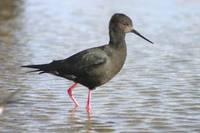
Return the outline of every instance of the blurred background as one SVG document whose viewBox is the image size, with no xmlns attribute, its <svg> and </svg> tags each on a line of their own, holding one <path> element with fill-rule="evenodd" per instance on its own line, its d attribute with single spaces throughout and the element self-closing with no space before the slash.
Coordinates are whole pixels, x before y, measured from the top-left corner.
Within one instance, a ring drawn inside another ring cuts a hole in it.
<svg viewBox="0 0 200 133">
<path fill-rule="evenodd" d="M 169 0 L 165 1 L 157 0 L 125 0 L 121 1 L 117 0 L 86 0 L 82 1 L 74 0 L 64 0 L 60 1 L 54 0 L 0 0 L 0 99 L 4 99 L 17 90 L 22 90 L 14 96 L 11 103 L 6 105 L 3 114 L 0 115 L 0 133 L 17 132 L 82 132 L 92 133 L 99 132 L 131 132 L 185 132 L 196 133 L 200 132 L 200 42 L 200 0 Z M 93 114 L 89 118 L 85 110 L 86 100 L 88 89 L 80 85 L 73 91 L 81 105 L 77 110 L 73 110 L 73 104 L 66 93 L 66 89 L 73 84 L 71 82 L 48 74 L 38 75 L 33 73 L 26 74 L 27 69 L 21 68 L 22 65 L 41 63 L 47 63 L 53 60 L 66 58 L 74 53 L 84 49 L 105 44 L 108 42 L 108 25 L 110 17 L 116 12 L 125 13 L 133 19 L 134 27 L 140 32 L 155 43 L 152 45 L 131 33 L 126 36 L 128 51 L 126 63 L 122 71 L 112 80 L 95 91 L 92 98 Z"/>
</svg>

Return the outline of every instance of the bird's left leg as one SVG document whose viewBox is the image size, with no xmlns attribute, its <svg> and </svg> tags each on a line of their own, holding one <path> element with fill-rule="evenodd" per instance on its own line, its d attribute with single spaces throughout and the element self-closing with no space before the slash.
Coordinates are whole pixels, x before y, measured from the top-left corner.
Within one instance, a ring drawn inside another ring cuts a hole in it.
<svg viewBox="0 0 200 133">
<path fill-rule="evenodd" d="M 75 87 L 78 83 L 75 83 L 67 90 L 68 94 L 75 104 L 76 108 L 77 106 L 78 108 L 79 104 L 73 95 L 72 92 Z"/>
<path fill-rule="evenodd" d="M 92 108 L 91 106 L 91 102 L 92 90 L 89 89 L 87 102 L 86 109 L 88 113 L 90 113 Z"/>
</svg>

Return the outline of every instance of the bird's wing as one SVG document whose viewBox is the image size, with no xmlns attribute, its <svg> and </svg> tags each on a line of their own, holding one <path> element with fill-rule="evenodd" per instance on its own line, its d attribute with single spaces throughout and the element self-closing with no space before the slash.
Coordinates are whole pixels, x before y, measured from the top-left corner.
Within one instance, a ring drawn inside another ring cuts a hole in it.
<svg viewBox="0 0 200 133">
<path fill-rule="evenodd" d="M 107 54 L 102 50 L 100 49 L 92 48 L 94 49 L 89 49 L 78 53 L 64 60 L 63 63 L 66 64 L 64 69 L 66 74 L 71 74 L 75 76 L 81 75 L 84 74 L 88 74 L 86 73 L 104 64 L 105 64 L 108 58 Z"/>
<path fill-rule="evenodd" d="M 98 51 L 93 51 L 95 52 L 90 52 L 83 55 L 83 57 L 75 64 L 78 65 L 78 69 L 82 70 L 89 69 L 93 69 L 91 68 L 96 67 L 105 63 L 107 59 L 106 56 L 101 53 L 98 53 Z"/>
</svg>

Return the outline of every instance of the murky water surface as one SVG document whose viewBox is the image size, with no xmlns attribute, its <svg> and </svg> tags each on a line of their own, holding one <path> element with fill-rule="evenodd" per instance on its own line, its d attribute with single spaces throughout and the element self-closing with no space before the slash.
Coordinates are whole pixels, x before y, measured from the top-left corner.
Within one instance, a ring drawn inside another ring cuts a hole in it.
<svg viewBox="0 0 200 133">
<path fill-rule="evenodd" d="M 0 133 L 56 132 L 85 132 L 89 133 L 102 132 L 108 133 L 129 132 L 177 132 L 200 133 L 200 36 L 200 2 L 197 0 L 169 0 L 165 1 L 157 0 L 126 0 L 122 1 L 108 0 L 96 0 L 98 1 L 86 0 L 81 2 L 77 0 L 73 1 L 41 0 L 0 0 L 0 95 L 1 99 L 5 99 L 9 94 L 21 88 L 21 90 L 6 106 L 3 114 L 0 115 Z M 81 105 L 77 110 L 73 109 L 73 104 L 66 94 L 66 90 L 73 82 L 47 74 L 41 75 L 33 74 L 26 74 L 27 69 L 20 68 L 21 65 L 36 63 L 47 63 L 53 60 L 65 58 L 81 50 L 92 47 L 102 45 L 108 42 L 108 31 L 107 26 L 111 15 L 116 12 L 124 12 L 132 18 L 136 29 L 156 43 L 153 45 L 132 34 L 127 35 L 128 55 L 124 68 L 113 80 L 94 91 L 92 99 L 93 113 L 89 117 L 85 110 L 86 99 L 88 90 L 83 86 L 80 85 L 73 91 Z"/>
</svg>

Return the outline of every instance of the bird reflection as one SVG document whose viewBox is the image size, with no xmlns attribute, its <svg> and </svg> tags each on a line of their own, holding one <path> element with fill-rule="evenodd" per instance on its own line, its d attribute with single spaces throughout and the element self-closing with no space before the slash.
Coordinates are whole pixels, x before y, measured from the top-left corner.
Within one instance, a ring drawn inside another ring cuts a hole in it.
<svg viewBox="0 0 200 133">
<path fill-rule="evenodd" d="M 74 108 L 70 111 L 69 112 L 68 118 L 66 123 L 69 123 L 69 128 L 70 126 L 69 132 L 84 132 L 88 133 L 93 132 L 99 132 L 99 129 L 103 129 L 104 131 L 110 133 L 108 132 L 112 132 L 114 131 L 113 126 L 112 124 L 107 122 L 107 121 L 102 122 L 102 119 L 98 119 L 100 118 L 97 116 L 95 118 L 94 114 L 88 113 L 86 115 L 89 117 L 83 117 L 83 115 L 85 115 L 85 112 L 78 110 L 77 111 L 77 107 Z"/>
</svg>

